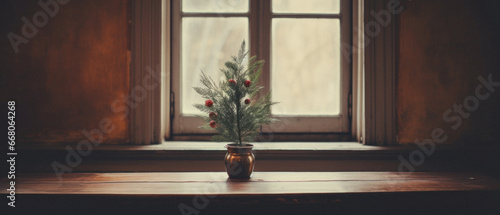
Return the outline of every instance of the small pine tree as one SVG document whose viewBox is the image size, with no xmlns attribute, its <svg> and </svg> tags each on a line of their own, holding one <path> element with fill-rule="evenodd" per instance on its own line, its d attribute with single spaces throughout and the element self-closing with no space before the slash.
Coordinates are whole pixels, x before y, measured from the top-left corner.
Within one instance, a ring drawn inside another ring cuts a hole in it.
<svg viewBox="0 0 500 215">
<path fill-rule="evenodd" d="M 248 54 L 245 48 L 245 40 L 243 42 L 237 56 L 232 56 L 232 61 L 227 61 L 224 68 L 220 70 L 224 75 L 226 80 L 222 81 L 218 84 L 209 77 L 202 70 L 200 79 L 204 87 L 194 87 L 194 90 L 206 99 L 205 104 L 193 104 L 197 109 L 205 113 L 205 115 L 197 115 L 207 123 L 199 128 L 215 130 L 218 134 L 212 137 L 212 141 L 216 141 L 220 142 L 224 141 L 233 142 L 240 146 L 245 142 L 252 142 L 259 133 L 260 126 L 264 124 L 270 124 L 277 120 L 270 117 L 270 106 L 276 103 L 271 101 L 270 92 L 259 98 L 255 95 L 264 87 L 257 85 L 264 61 L 261 60 L 257 61 L 255 55 L 248 60 L 248 65 L 244 66 L 244 60 Z"/>
</svg>

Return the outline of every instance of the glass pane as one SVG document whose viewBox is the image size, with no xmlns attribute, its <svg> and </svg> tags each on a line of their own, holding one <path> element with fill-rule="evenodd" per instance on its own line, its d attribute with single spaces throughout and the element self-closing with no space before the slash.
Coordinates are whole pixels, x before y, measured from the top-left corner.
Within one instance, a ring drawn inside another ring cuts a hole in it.
<svg viewBox="0 0 500 215">
<path fill-rule="evenodd" d="M 340 80 L 341 76 L 340 39 L 340 23 L 338 19 L 273 19 L 272 24 L 272 52 L 271 79 L 272 99 L 281 103 L 272 107 L 272 113 L 276 115 L 301 115 L 305 116 L 320 115 L 338 115 L 340 112 L 340 93 L 341 87 Z"/>
<path fill-rule="evenodd" d="M 193 90 L 193 86 L 201 87 L 200 76 L 202 70 L 216 81 L 223 79 L 223 75 L 220 71 L 226 61 L 230 60 L 230 57 L 237 53 L 243 40 L 246 40 L 247 48 L 249 47 L 248 34 L 248 18 L 183 18 L 182 21 L 181 80 L 181 106 L 182 114 L 189 115 L 201 113 L 193 107 L 193 103 L 203 103 L 204 99 Z"/>
<path fill-rule="evenodd" d="M 282 0 L 272 0 L 272 12 L 275 13 L 340 13 L 340 0 Z"/>
<path fill-rule="evenodd" d="M 248 0 L 182 0 L 182 12 L 191 12 L 198 13 L 202 12 L 211 13 L 215 12 L 218 13 L 243 13 L 248 12 L 249 8 L 249 4 Z"/>
</svg>

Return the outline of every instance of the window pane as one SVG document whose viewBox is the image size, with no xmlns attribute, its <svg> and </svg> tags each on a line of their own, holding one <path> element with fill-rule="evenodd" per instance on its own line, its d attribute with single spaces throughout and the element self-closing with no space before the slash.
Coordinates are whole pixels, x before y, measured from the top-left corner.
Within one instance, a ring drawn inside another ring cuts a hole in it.
<svg viewBox="0 0 500 215">
<path fill-rule="evenodd" d="M 230 60 L 230 56 L 234 55 L 239 49 L 242 41 L 245 40 L 248 48 L 248 18 L 182 18 L 182 44 L 181 51 L 182 55 L 181 72 L 181 106 L 182 114 L 189 115 L 201 113 L 193 107 L 193 103 L 203 103 L 204 99 L 193 90 L 193 86 L 201 87 L 200 78 L 200 69 L 216 81 L 222 80 L 223 76 L 220 69 L 226 61 Z"/>
<path fill-rule="evenodd" d="M 340 73 L 341 69 L 340 62 L 340 23 L 338 19 L 272 19 L 271 87 L 273 100 L 281 103 L 272 107 L 272 113 L 276 115 L 302 115 L 306 116 L 319 115 L 338 115 L 340 112 L 340 92 L 341 88 L 340 81 Z"/>
<path fill-rule="evenodd" d="M 248 12 L 249 8 L 249 4 L 248 0 L 182 0 L 182 12 L 206 12 L 211 13 L 215 12 L 220 13 L 243 13 Z"/>
<path fill-rule="evenodd" d="M 340 0 L 282 0 L 272 0 L 272 11 L 275 13 L 340 13 Z"/>
</svg>

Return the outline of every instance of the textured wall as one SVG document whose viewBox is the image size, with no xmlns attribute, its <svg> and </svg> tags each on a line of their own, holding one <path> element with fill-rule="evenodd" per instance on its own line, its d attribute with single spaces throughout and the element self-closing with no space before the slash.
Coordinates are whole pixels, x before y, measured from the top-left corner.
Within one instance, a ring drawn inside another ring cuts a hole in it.
<svg viewBox="0 0 500 215">
<path fill-rule="evenodd" d="M 458 114 L 453 112 L 448 115 L 450 122 L 444 122 L 443 115 L 447 109 L 452 108 L 454 104 L 462 104 L 467 96 L 474 96 L 477 85 L 481 83 L 476 77 L 492 74 L 493 80 L 500 81 L 500 13 L 500 1 L 449 0 L 404 0 L 405 10 L 399 15 L 399 43 L 397 92 L 399 143 L 410 143 L 417 139 L 431 138 L 431 131 L 435 128 L 443 128 L 449 138 L 444 144 L 458 143 L 473 144 L 497 144 L 500 139 L 500 87 L 495 87 L 496 91 L 490 94 L 489 99 L 479 100 L 479 106 L 476 111 L 471 111 L 466 119 L 462 117 L 462 124 L 458 124 Z M 480 93 L 485 94 L 487 90 L 481 88 Z M 456 126 L 456 131 L 451 126 Z"/>
<path fill-rule="evenodd" d="M 67 4 L 59 6 L 59 10 L 53 17 L 48 16 L 47 24 L 38 28 L 38 32 L 24 44 L 20 44 L 18 54 L 14 52 L 7 36 L 9 32 L 22 36 L 23 16 L 32 21 L 34 15 L 43 9 L 35 1 L 25 0 L 9 0 L 0 2 L 0 64 L 2 68 L 0 75 L 1 95 L 10 99 L 15 99 L 17 103 L 17 137 L 26 142 L 74 142 L 85 138 L 81 131 L 98 128 L 102 118 L 109 118 L 116 128 L 106 136 L 106 141 L 116 143 L 128 141 L 128 119 L 122 120 L 110 108 L 111 103 L 129 92 L 129 45 L 128 0 L 71 0 Z M 474 95 L 476 86 L 481 83 L 476 79 L 480 75 L 485 77 L 492 72 L 493 80 L 500 80 L 500 12 L 500 3 L 493 1 L 453 0 L 403 0 L 405 10 L 399 15 L 398 94 L 398 120 L 399 142 L 410 143 L 417 139 L 429 138 L 434 128 L 443 128 L 449 137 L 445 143 L 491 144 L 500 141 L 500 87 L 488 99 L 480 101 L 478 109 L 470 113 L 470 117 L 463 120 L 457 131 L 451 128 L 457 121 L 445 122 L 442 115 L 455 104 L 461 104 L 467 96 Z M 458 115 L 453 112 L 450 117 Z"/>
<path fill-rule="evenodd" d="M 105 142 L 119 143 L 128 142 L 129 128 L 128 119 L 122 120 L 110 108 L 111 103 L 122 96 L 128 94 L 129 88 L 129 2 L 125 0 L 72 0 L 64 5 L 59 5 L 59 10 L 48 16 L 48 21 L 44 24 L 43 16 L 38 17 L 38 32 L 33 37 L 31 29 L 26 32 L 29 37 L 27 44 L 18 44 L 19 51 L 16 55 L 7 35 L 10 31 L 22 37 L 23 17 L 33 22 L 33 17 L 44 9 L 35 1 L 26 0 L 18 1 L 9 0 L 0 2 L 0 47 L 1 51 L 0 62 L 2 66 L 2 86 L 5 90 L 4 94 L 7 98 L 16 100 L 17 114 L 17 137 L 20 142 L 76 142 L 85 138 L 81 131 L 99 128 L 99 122 L 106 117 L 113 122 L 114 130 L 105 136 Z M 55 7 L 50 5 L 49 10 L 55 11 Z"/>
</svg>

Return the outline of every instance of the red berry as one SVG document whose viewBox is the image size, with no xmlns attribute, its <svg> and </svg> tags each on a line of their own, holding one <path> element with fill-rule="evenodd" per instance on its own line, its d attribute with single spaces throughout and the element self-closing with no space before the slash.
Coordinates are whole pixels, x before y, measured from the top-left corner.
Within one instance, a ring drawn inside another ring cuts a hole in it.
<svg viewBox="0 0 500 215">
<path fill-rule="evenodd" d="M 250 99 L 245 99 L 244 103 L 245 101 L 245 104 L 250 104 L 251 100 L 250 102 Z"/>
<path fill-rule="evenodd" d="M 213 112 L 211 112 L 210 111 L 209 116 L 211 119 L 215 119 L 217 117 L 217 113 Z"/>
<path fill-rule="evenodd" d="M 232 84 L 236 84 L 236 81 L 233 79 L 229 79 L 229 82 Z"/>
<path fill-rule="evenodd" d="M 213 103 L 213 101 L 209 99 L 208 98 L 205 102 L 205 105 L 208 107 L 212 107 Z"/>
<path fill-rule="evenodd" d="M 246 87 L 250 87 L 251 83 L 251 81 L 250 80 L 246 80 L 244 83 L 244 84 Z"/>
<path fill-rule="evenodd" d="M 216 127 L 216 122 L 212 120 L 212 122 L 211 120 L 209 124 L 211 128 L 216 128 L 217 126 Z"/>
</svg>

